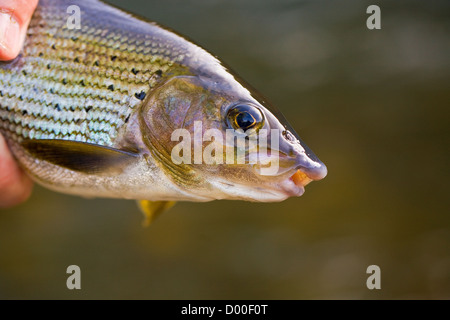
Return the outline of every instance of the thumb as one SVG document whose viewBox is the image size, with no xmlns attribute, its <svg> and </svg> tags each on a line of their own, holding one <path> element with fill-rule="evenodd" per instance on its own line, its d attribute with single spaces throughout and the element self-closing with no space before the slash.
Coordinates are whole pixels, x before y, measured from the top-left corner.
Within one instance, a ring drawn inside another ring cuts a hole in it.
<svg viewBox="0 0 450 320">
<path fill-rule="evenodd" d="M 26 33 L 27 28 L 38 2 L 38 0 L 0 0 L 0 60 L 10 60 L 15 58 L 20 52 Z"/>
</svg>

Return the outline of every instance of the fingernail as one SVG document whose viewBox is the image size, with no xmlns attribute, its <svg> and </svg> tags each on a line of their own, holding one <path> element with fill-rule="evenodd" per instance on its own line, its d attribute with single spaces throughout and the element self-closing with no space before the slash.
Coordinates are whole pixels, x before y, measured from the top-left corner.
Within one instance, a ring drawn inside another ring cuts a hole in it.
<svg viewBox="0 0 450 320">
<path fill-rule="evenodd" d="M 19 25 L 15 19 L 9 14 L 4 12 L 0 12 L 0 48 L 4 51 L 3 54 L 6 58 L 10 58 L 11 59 L 15 57 L 20 49 L 20 29 Z"/>
</svg>

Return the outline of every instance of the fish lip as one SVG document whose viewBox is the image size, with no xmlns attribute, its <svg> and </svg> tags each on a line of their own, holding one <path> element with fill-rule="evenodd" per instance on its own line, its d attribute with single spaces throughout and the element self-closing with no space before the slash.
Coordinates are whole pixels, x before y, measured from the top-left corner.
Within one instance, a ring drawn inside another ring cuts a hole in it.
<svg viewBox="0 0 450 320">
<path fill-rule="evenodd" d="M 311 182 L 323 179 L 327 174 L 327 167 L 318 159 L 314 161 L 302 154 L 288 161 L 293 161 L 291 168 L 278 175 L 282 179 L 277 183 L 275 188 L 286 195 L 286 198 L 291 197 L 298 197 L 303 195 L 305 191 L 305 186 Z"/>
<path fill-rule="evenodd" d="M 298 197 L 303 195 L 305 191 L 305 188 L 310 182 L 319 180 L 324 178 L 327 174 L 327 170 L 326 166 L 322 163 L 319 164 L 321 165 L 314 168 L 305 168 L 301 165 L 296 167 L 294 174 L 283 180 L 279 185 L 285 194 L 290 197 L 292 196 L 296 196 Z"/>
<path fill-rule="evenodd" d="M 322 179 L 326 177 L 328 173 L 328 170 L 325 164 L 319 161 L 314 161 L 309 167 L 305 167 L 305 166 L 301 164 L 296 166 L 294 175 L 299 171 L 308 177 L 312 181 L 317 181 Z"/>
<path fill-rule="evenodd" d="M 299 170 L 310 179 L 315 181 L 323 179 L 327 174 L 327 168 L 323 162 L 314 154 L 310 148 L 299 139 L 295 132 L 293 134 L 289 131 L 285 131 L 287 136 L 292 138 L 285 138 L 283 142 L 280 142 L 279 154 L 288 161 L 292 163 L 292 168 L 294 171 L 294 176 Z"/>
<path fill-rule="evenodd" d="M 289 197 L 299 197 L 303 195 L 305 191 L 305 189 L 304 185 L 298 184 L 295 183 L 291 178 L 292 177 L 288 177 L 280 182 L 279 185 L 280 189 Z"/>
</svg>

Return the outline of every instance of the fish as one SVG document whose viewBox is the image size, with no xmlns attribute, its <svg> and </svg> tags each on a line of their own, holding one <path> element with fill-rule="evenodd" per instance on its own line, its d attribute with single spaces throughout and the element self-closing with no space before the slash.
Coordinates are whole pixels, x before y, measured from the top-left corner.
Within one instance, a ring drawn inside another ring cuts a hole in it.
<svg viewBox="0 0 450 320">
<path fill-rule="evenodd" d="M 18 57 L 11 61 L 0 63 L 0 131 L 21 167 L 37 183 L 54 191 L 86 197 L 119 198 L 137 200 L 149 223 L 157 216 L 178 201 L 203 202 L 222 199 L 262 202 L 275 202 L 302 195 L 306 184 L 327 176 L 327 168 L 302 140 L 280 112 L 264 97 L 212 54 L 170 29 L 98 0 L 80 0 L 75 3 L 67 0 L 40 0 L 29 26 L 23 47 Z"/>
</svg>

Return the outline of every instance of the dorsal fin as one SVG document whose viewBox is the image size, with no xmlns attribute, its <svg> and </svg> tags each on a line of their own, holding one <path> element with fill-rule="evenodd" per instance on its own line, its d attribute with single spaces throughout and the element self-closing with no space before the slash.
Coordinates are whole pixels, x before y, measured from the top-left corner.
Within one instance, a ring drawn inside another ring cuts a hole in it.
<svg viewBox="0 0 450 320">
<path fill-rule="evenodd" d="M 102 173 L 121 173 L 125 167 L 138 159 L 139 154 L 99 145 L 89 143 L 65 140 L 49 139 L 29 139 L 23 141 L 21 144 L 26 151 L 38 159 L 72 170 L 89 174 Z"/>
</svg>

